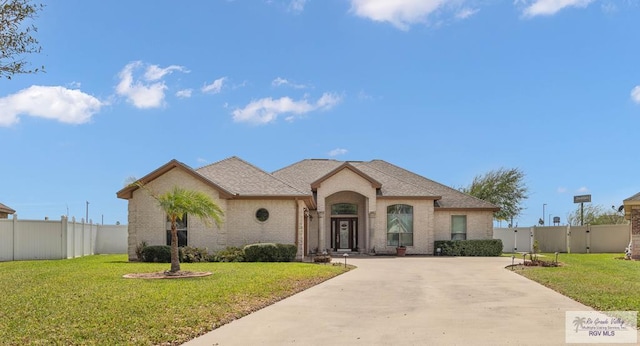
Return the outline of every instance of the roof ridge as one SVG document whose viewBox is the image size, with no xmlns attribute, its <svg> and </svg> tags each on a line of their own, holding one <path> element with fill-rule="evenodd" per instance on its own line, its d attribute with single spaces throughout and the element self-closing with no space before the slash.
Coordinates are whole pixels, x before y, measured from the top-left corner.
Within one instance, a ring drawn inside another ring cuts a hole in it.
<svg viewBox="0 0 640 346">
<path fill-rule="evenodd" d="M 407 184 L 414 186 L 414 187 L 426 190 L 431 194 L 434 196 L 438 196 L 440 195 L 436 194 L 430 189 L 419 186 L 411 182 L 408 182 L 402 179 L 395 175 L 391 175 L 372 166 L 367 165 L 374 161 L 379 161 L 388 164 L 392 166 L 403 170 L 404 171 L 411 173 L 420 177 L 428 180 L 428 179 L 417 174 L 390 163 L 384 160 L 377 159 L 366 162 L 361 162 L 369 168 L 377 171 L 385 175 L 390 177 Z"/>
<path fill-rule="evenodd" d="M 440 183 L 428 178 L 411 171 L 410 171 L 398 166 L 383 160 L 375 159 L 377 160 L 372 160 L 371 162 L 375 161 L 379 161 L 388 164 L 397 168 L 403 170 L 437 185 L 450 190 L 456 193 L 461 194 L 474 199 L 491 205 L 495 207 L 498 207 L 495 205 L 485 200 L 476 197 L 444 184 Z"/>
</svg>

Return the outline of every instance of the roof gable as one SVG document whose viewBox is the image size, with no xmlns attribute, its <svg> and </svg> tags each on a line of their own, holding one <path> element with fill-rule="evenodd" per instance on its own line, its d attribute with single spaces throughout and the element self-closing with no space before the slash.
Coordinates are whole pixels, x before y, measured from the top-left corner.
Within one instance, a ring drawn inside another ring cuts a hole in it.
<svg viewBox="0 0 640 346">
<path fill-rule="evenodd" d="M 379 189 L 382 185 L 381 183 L 371 177 L 355 167 L 348 162 L 344 162 L 339 166 L 334 169 L 321 177 L 310 184 L 312 190 L 316 190 L 323 182 L 329 179 L 339 172 L 340 172 L 346 169 L 358 175 L 369 182 L 373 188 Z"/>
<path fill-rule="evenodd" d="M 237 157 L 233 156 L 224 160 L 202 167 L 196 170 L 198 173 L 237 196 L 302 196 L 307 197 L 311 194 L 297 189 L 286 182 Z"/>
<path fill-rule="evenodd" d="M 640 193 L 638 193 L 624 200 L 623 202 L 629 202 L 636 201 L 640 202 Z"/>
<path fill-rule="evenodd" d="M 3 213 L 9 214 L 13 214 L 16 212 L 13 209 L 1 203 L 0 204 L 0 212 Z"/>
<path fill-rule="evenodd" d="M 117 192 L 117 197 L 123 199 L 131 199 L 133 195 L 133 192 L 140 188 L 138 183 L 145 185 L 158 178 L 173 169 L 179 169 L 219 191 L 221 198 L 229 198 L 233 196 L 231 192 L 220 186 L 198 173 L 188 166 L 174 159 L 173 159 L 140 179 Z"/>
</svg>

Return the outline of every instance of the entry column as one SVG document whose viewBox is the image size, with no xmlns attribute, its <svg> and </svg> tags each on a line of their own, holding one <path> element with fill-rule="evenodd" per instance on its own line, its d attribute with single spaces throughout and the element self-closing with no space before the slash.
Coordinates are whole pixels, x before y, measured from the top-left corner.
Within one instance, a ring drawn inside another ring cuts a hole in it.
<svg viewBox="0 0 640 346">
<path fill-rule="evenodd" d="M 319 244 L 318 248 L 320 252 L 326 250 L 326 236 L 325 231 L 326 233 L 325 220 L 325 212 L 323 211 L 318 211 L 318 215 L 319 233 L 318 231 L 319 237 Z"/>
<path fill-rule="evenodd" d="M 376 213 L 376 211 L 369 212 L 369 217 L 367 230 L 366 241 L 367 242 L 366 247 L 367 251 L 371 251 L 373 240 L 372 238 L 375 233 L 375 221 Z"/>
</svg>

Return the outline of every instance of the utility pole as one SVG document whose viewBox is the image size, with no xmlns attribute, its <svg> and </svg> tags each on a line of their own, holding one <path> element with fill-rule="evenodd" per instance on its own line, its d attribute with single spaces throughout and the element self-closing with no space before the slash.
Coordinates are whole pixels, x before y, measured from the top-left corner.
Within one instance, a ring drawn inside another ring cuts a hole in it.
<svg viewBox="0 0 640 346">
<path fill-rule="evenodd" d="M 89 213 L 89 201 L 86 201 L 86 214 L 85 223 L 88 223 L 89 221 L 88 217 Z"/>
</svg>

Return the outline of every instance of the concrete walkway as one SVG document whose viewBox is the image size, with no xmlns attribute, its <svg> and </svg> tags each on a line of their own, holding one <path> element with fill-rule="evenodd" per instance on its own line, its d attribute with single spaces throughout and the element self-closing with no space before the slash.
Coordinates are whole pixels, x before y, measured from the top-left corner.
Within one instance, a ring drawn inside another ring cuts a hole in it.
<svg viewBox="0 0 640 346">
<path fill-rule="evenodd" d="M 189 342 L 185 345 L 406 345 L 565 345 L 565 311 L 593 310 L 504 268 L 511 263 L 511 258 L 499 257 L 483 258 L 419 257 L 361 257 L 348 260 L 358 268 L 219 328 Z"/>
</svg>

